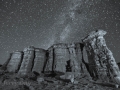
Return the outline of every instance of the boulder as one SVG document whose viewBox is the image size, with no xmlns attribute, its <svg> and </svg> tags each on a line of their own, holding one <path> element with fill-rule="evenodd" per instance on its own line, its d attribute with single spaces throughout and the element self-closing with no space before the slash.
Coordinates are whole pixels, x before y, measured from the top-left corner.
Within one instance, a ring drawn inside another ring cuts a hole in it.
<svg viewBox="0 0 120 90">
<path fill-rule="evenodd" d="M 66 72 L 65 75 L 61 75 L 60 78 L 61 79 L 65 81 L 68 81 L 74 83 L 74 78 L 75 80 L 74 73 L 70 72 Z"/>
<path fill-rule="evenodd" d="M 38 78 L 37 76 L 37 82 L 40 83 L 44 81 L 44 77 L 39 76 Z"/>
</svg>

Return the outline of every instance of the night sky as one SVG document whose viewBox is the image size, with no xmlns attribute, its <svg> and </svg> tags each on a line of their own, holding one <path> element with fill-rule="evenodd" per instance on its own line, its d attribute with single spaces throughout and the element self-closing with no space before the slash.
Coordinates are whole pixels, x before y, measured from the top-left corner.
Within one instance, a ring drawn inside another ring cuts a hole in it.
<svg viewBox="0 0 120 90">
<path fill-rule="evenodd" d="M 109 49 L 112 51 L 115 58 L 117 62 L 120 62 L 120 9 L 120 0 L 0 0 L 0 58 L 0 63 L 2 64 L 8 59 L 9 53 L 16 51 L 22 51 L 25 47 L 30 46 L 34 46 L 38 48 L 42 48 L 46 49 L 55 43 L 66 43 L 77 42 L 81 42 L 81 38 L 85 37 L 88 33 L 97 29 L 102 29 L 106 31 L 107 31 L 107 35 L 105 35 L 106 42 Z"/>
</svg>

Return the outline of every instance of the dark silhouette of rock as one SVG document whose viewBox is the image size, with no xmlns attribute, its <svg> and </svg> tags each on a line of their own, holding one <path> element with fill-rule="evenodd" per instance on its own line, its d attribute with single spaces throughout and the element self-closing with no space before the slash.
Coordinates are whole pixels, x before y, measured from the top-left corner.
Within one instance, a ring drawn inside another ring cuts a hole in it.
<svg viewBox="0 0 120 90">
<path fill-rule="evenodd" d="M 3 64 L 0 64 L 0 68 L 2 65 Z"/>
<path fill-rule="evenodd" d="M 120 63 L 117 63 L 119 67 L 120 70 Z"/>
<path fill-rule="evenodd" d="M 22 62 L 22 57 L 23 53 L 21 52 L 17 52 L 19 51 L 12 53 L 12 54 L 11 58 L 7 66 L 7 70 L 10 72 L 17 72 Z"/>
<path fill-rule="evenodd" d="M 44 81 L 44 77 L 38 76 L 37 78 L 37 82 L 40 83 Z"/>
<path fill-rule="evenodd" d="M 109 81 L 109 79 L 112 79 L 115 83 L 120 84 L 120 72 L 117 64 L 116 63 L 111 51 L 109 50 L 107 46 L 104 38 L 103 37 L 106 33 L 107 32 L 102 30 L 99 30 L 91 32 L 88 36 L 83 39 L 83 42 L 85 46 L 87 53 L 89 61 L 89 65 L 91 74 L 94 80 L 95 79 L 103 79 L 105 81 Z"/>
</svg>

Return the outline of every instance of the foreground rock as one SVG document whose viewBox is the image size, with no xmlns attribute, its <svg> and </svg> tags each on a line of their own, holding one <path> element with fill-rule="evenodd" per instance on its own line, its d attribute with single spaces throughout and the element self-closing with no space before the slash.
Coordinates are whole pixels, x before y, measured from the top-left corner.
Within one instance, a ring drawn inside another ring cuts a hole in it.
<svg viewBox="0 0 120 90">
<path fill-rule="evenodd" d="M 5 81 L 0 84 L 0 90 L 116 90 L 114 86 L 115 85 L 109 84 L 100 83 L 96 82 L 92 82 L 87 79 L 88 78 L 84 76 L 80 78 L 76 79 L 76 81 L 79 81 L 77 83 L 65 82 L 61 80 L 58 80 L 54 78 L 46 77 L 39 77 L 37 81 L 35 81 L 28 79 L 25 80 L 20 78 L 16 78 L 12 79 L 14 77 L 10 78 L 12 77 L 8 75 L 8 77 Z M 46 79 L 43 79 L 44 78 Z"/>
<path fill-rule="evenodd" d="M 106 44 L 105 39 L 103 37 L 106 33 L 106 31 L 100 30 L 96 30 L 98 31 L 94 31 L 90 33 L 87 37 L 83 39 L 83 42 L 85 46 L 87 52 L 89 63 L 89 64 L 91 75 L 94 79 L 102 79 L 104 82 L 105 80 L 109 82 L 111 80 L 115 83 L 120 85 L 120 73 L 118 65 L 117 65 L 112 53 L 108 48 Z"/>
</svg>

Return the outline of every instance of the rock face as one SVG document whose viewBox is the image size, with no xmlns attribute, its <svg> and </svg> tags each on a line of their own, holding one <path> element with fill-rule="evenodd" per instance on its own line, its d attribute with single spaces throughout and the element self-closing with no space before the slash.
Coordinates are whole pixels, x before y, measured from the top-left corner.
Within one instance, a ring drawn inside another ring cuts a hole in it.
<svg viewBox="0 0 120 90">
<path fill-rule="evenodd" d="M 23 53 L 21 52 L 14 52 L 12 55 L 10 60 L 7 66 L 7 70 L 10 72 L 17 72 L 20 66 L 22 61 L 22 57 Z"/>
<path fill-rule="evenodd" d="M 30 72 L 31 72 L 32 68 L 34 62 L 33 62 L 35 54 L 34 49 L 34 47 L 27 47 L 29 48 L 25 48 L 23 52 L 24 52 L 23 61 L 22 61 L 20 69 L 18 73 L 21 75 L 25 75 Z"/>
<path fill-rule="evenodd" d="M 40 74 L 43 70 L 44 64 L 46 60 L 46 51 L 43 49 L 36 48 L 35 51 L 34 65 L 33 66 L 32 72 L 36 72 Z"/>
<path fill-rule="evenodd" d="M 54 58 L 54 63 L 53 70 L 57 72 L 64 72 L 65 74 L 66 70 L 67 61 L 70 60 L 69 56 L 69 52 L 65 44 L 57 44 L 53 46 Z"/>
<path fill-rule="evenodd" d="M 47 50 L 47 54 L 46 57 L 47 55 L 46 59 L 47 57 L 46 61 L 45 70 L 43 71 L 49 72 L 53 71 L 53 58 L 54 60 L 53 48 L 51 47 Z"/>
<path fill-rule="evenodd" d="M 107 80 L 107 79 L 109 80 L 110 78 L 114 79 L 115 83 L 116 82 L 119 82 L 120 80 L 120 79 L 116 79 L 118 80 L 116 81 L 115 78 L 119 77 L 120 78 L 120 72 L 117 64 L 116 63 L 111 51 L 109 50 L 107 46 L 104 38 L 103 37 L 106 33 L 105 31 L 101 30 L 96 30 L 98 31 L 94 31 L 90 33 L 87 37 L 83 39 L 83 42 L 85 46 L 87 53 L 89 62 L 89 66 L 91 74 L 92 77 L 98 79 L 98 78 L 100 79 Z"/>
<path fill-rule="evenodd" d="M 97 79 L 105 81 L 113 80 L 115 83 L 120 84 L 120 73 L 118 65 L 116 63 L 111 51 L 109 50 L 103 37 L 106 33 L 106 32 L 102 30 L 98 30 L 92 32 L 86 37 L 81 41 L 84 43 L 77 43 L 65 44 L 61 43 L 52 45 L 48 50 L 41 49 L 39 48 L 35 48 L 31 46 L 28 47 L 24 49 L 23 53 L 21 52 L 17 52 L 13 53 L 7 61 L 0 69 L 4 70 L 7 66 L 7 70 L 10 72 L 18 72 L 19 75 L 26 75 L 31 73 L 31 75 L 36 73 L 36 75 L 39 74 L 47 72 L 59 74 L 65 74 L 64 76 L 68 74 L 66 73 L 70 73 L 72 76 L 73 77 L 79 77 L 77 76 L 87 74 L 86 76 L 90 75 L 94 80 L 98 80 Z M 88 62 L 86 62 L 84 52 L 85 54 L 85 50 L 86 50 L 88 58 Z M 84 47 L 85 45 L 85 49 Z"/>
<path fill-rule="evenodd" d="M 57 72 L 55 73 L 60 73 L 73 72 L 75 76 L 76 74 L 76 76 L 79 75 L 81 73 L 83 73 L 83 68 L 86 69 L 84 66 L 85 66 L 83 62 L 82 61 L 82 50 L 83 48 L 81 44 L 79 43 L 66 44 L 60 43 L 61 44 L 56 44 L 52 46 L 48 49 L 48 57 L 46 67 L 46 69 L 44 70 L 48 71 Z"/>
</svg>

